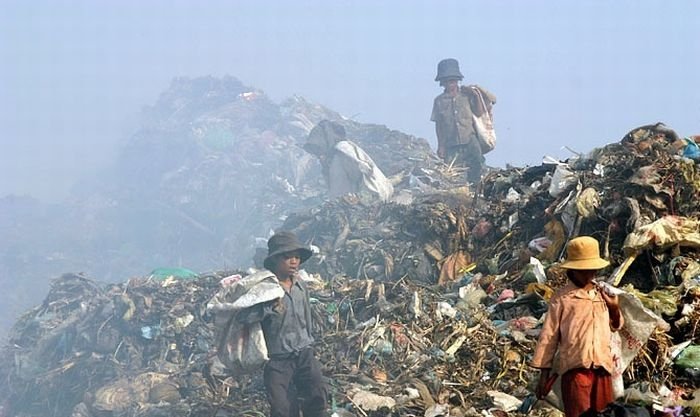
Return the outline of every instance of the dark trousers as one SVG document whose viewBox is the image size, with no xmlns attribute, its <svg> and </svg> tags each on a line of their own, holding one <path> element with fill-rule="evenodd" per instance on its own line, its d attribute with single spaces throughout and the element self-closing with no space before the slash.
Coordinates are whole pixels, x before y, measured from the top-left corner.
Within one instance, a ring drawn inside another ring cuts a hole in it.
<svg viewBox="0 0 700 417">
<path fill-rule="evenodd" d="M 446 163 L 450 163 L 454 160 L 456 166 L 468 167 L 467 180 L 473 184 L 477 184 L 481 179 L 481 172 L 485 159 L 482 154 L 480 146 L 475 138 L 473 138 L 466 144 L 446 147 L 445 159 Z"/>
<path fill-rule="evenodd" d="M 300 405 L 304 417 L 320 417 L 325 416 L 327 399 L 327 393 L 321 370 L 321 365 L 314 355 L 311 348 L 303 350 L 296 355 L 282 359 L 271 359 L 267 363 L 264 370 L 264 381 L 271 407 L 271 417 L 299 417 Z M 298 398 L 302 400 L 300 404 Z"/>
</svg>

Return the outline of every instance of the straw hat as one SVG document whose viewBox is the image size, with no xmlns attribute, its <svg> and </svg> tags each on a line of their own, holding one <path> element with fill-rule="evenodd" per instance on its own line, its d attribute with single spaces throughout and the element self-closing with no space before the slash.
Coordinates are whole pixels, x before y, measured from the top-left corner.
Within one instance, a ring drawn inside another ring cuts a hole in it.
<svg viewBox="0 0 700 417">
<path fill-rule="evenodd" d="M 610 265 L 608 261 L 599 257 L 599 245 L 597 240 L 588 236 L 583 236 L 572 239 L 567 246 L 567 259 L 561 264 L 561 268 L 577 270 L 596 270 L 604 268 Z"/>
</svg>

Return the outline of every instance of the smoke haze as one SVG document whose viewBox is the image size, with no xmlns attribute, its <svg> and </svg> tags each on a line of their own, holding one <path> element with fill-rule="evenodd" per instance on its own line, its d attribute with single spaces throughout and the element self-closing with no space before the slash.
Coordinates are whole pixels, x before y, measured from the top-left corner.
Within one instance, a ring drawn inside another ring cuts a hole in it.
<svg viewBox="0 0 700 417">
<path fill-rule="evenodd" d="M 566 157 L 562 144 L 583 152 L 618 139 L 634 126 L 662 121 L 684 135 L 697 134 L 700 80 L 696 74 L 700 45 L 693 20 L 700 6 L 693 2 L 629 1 L 611 2 L 428 2 L 216 1 L 197 3 L 184 1 L 114 2 L 64 1 L 4 1 L 0 7 L 0 141 L 0 195 L 23 194 L 56 201 L 62 199 L 78 178 L 90 175 L 113 158 L 117 149 L 136 127 L 141 107 L 152 104 L 175 76 L 231 75 L 279 100 L 296 93 L 363 122 L 378 123 L 434 142 L 433 124 L 428 120 L 433 97 L 440 92 L 434 79 L 436 63 L 444 57 L 459 58 L 466 83 L 479 83 L 499 97 L 495 112 L 500 145 L 486 160 L 491 166 L 537 164 L 545 154 Z"/>
</svg>

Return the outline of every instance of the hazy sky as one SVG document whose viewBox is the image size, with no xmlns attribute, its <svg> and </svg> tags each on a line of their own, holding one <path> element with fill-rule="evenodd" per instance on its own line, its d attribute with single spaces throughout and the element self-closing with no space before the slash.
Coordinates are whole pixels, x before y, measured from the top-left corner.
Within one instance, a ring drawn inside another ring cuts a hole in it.
<svg viewBox="0 0 700 417">
<path fill-rule="evenodd" d="M 478 83 L 498 95 L 495 116 L 499 147 L 486 157 L 491 166 L 539 164 L 544 155 L 568 157 L 563 144 L 582 152 L 620 139 L 630 128 L 662 120 L 683 135 L 700 134 L 700 30 L 697 24 L 699 1 L 410 1 L 328 1 L 190 1 L 128 0 L 111 1 L 1 0 L 0 17 L 0 196 L 13 192 L 54 200 L 63 197 L 76 177 L 92 173 L 113 156 L 116 148 L 138 127 L 137 116 L 143 106 L 152 104 L 175 76 L 233 75 L 249 86 L 260 88 L 277 101 L 296 93 L 360 121 L 377 123 L 434 141 L 433 126 L 429 119 L 433 97 L 441 92 L 434 80 L 437 61 L 448 56 L 459 59 L 466 83 Z"/>
</svg>

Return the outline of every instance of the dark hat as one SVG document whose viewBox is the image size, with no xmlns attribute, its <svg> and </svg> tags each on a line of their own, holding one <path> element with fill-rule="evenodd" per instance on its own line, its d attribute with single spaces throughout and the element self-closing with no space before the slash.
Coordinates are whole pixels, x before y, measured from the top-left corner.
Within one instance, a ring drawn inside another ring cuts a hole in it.
<svg viewBox="0 0 700 417">
<path fill-rule="evenodd" d="M 263 263 L 266 269 L 270 270 L 275 266 L 270 262 L 274 256 L 289 252 L 298 251 L 300 252 L 301 264 L 311 257 L 313 253 L 308 246 L 302 244 L 293 233 L 284 231 L 277 233 L 270 238 L 267 243 L 268 247 L 268 254 Z"/>
<path fill-rule="evenodd" d="M 308 152 L 318 156 L 325 155 L 334 148 L 335 144 L 346 139 L 346 129 L 340 124 L 336 122 L 327 120 L 322 120 L 310 131 L 306 142 L 303 147 Z"/>
<path fill-rule="evenodd" d="M 464 78 L 459 69 L 459 64 L 457 60 L 452 58 L 447 58 L 449 59 L 444 59 L 438 63 L 437 72 L 436 76 L 435 81 L 440 81 L 448 79 L 457 79 L 461 80 Z"/>
</svg>

